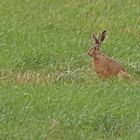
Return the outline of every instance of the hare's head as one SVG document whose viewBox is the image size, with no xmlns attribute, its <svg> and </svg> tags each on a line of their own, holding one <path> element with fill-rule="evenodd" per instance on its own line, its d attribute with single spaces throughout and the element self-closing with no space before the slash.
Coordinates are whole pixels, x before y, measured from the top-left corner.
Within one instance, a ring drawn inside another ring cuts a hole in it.
<svg viewBox="0 0 140 140">
<path fill-rule="evenodd" d="M 101 54 L 100 50 L 102 41 L 106 38 L 105 37 L 106 31 L 104 30 L 99 37 L 98 39 L 95 35 L 96 34 L 93 34 L 93 38 L 94 42 L 93 46 L 89 49 L 88 54 L 89 56 L 94 57 L 99 54 Z"/>
</svg>

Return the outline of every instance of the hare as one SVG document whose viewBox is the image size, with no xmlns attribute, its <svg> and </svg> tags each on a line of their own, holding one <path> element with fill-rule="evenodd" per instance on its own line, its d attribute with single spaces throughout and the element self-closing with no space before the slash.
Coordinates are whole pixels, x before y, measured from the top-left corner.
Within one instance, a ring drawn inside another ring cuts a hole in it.
<svg viewBox="0 0 140 140">
<path fill-rule="evenodd" d="M 114 60 L 110 58 L 102 53 L 100 47 L 101 49 L 101 44 L 104 40 L 105 39 L 106 31 L 104 30 L 101 34 L 97 40 L 97 38 L 93 33 L 93 39 L 95 42 L 93 46 L 89 49 L 88 54 L 90 56 L 93 58 L 93 65 L 92 63 L 93 68 L 99 77 L 104 78 L 116 77 L 123 78 L 128 78 L 128 76 L 127 72 L 123 67 L 123 66 Z"/>
</svg>

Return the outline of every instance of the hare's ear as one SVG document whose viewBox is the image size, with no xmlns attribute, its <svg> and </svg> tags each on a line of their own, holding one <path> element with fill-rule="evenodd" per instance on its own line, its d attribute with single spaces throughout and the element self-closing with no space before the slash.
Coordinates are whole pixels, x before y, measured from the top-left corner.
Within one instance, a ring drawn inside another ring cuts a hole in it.
<svg viewBox="0 0 140 140">
<path fill-rule="evenodd" d="M 99 42 L 94 33 L 93 35 L 93 39 L 95 42 L 95 44 L 99 44 Z"/>
<path fill-rule="evenodd" d="M 104 41 L 106 34 L 106 30 L 104 30 L 101 34 L 98 40 L 99 40 L 100 45 L 102 41 Z"/>
</svg>

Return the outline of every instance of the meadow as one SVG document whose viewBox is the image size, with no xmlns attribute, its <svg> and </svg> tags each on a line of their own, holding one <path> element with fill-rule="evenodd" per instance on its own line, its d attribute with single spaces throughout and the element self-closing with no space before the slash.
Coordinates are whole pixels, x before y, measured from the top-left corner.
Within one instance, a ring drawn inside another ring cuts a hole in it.
<svg viewBox="0 0 140 140">
<path fill-rule="evenodd" d="M 140 47 L 140 4 L 139 0 L 117 0 L 70 0 L 72 1 L 64 0 L 0 0 L 0 139 L 3 140 L 140 140 Z M 100 34 L 104 29 L 107 30 L 107 36 L 102 45 L 102 51 L 107 55 L 119 61 L 127 70 L 130 76 L 130 80 L 111 79 L 103 80 L 97 77 L 91 66 L 93 60 L 86 54 L 89 48 L 93 44 L 92 33 Z"/>
</svg>

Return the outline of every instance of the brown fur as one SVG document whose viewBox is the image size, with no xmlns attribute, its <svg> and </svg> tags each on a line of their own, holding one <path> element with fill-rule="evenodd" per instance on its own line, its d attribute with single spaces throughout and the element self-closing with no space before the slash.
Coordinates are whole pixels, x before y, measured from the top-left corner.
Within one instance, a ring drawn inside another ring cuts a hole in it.
<svg viewBox="0 0 140 140">
<path fill-rule="evenodd" d="M 95 35 L 93 35 L 94 41 L 95 39 L 95 44 L 90 48 L 88 52 L 89 56 L 93 57 L 93 68 L 98 75 L 103 78 L 116 77 L 123 78 L 127 78 L 128 76 L 128 75 L 126 71 L 123 67 L 123 66 L 119 64 L 119 63 L 105 55 L 100 51 L 101 44 L 104 39 L 105 39 L 105 35 L 106 31 L 103 31 L 100 36 L 98 40 Z"/>
</svg>

